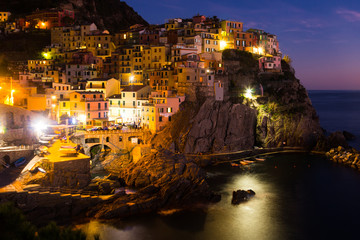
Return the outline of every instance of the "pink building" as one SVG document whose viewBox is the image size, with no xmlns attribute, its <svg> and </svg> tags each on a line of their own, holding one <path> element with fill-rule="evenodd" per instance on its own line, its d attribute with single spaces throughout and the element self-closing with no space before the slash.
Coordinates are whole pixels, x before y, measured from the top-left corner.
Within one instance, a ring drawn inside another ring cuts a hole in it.
<svg viewBox="0 0 360 240">
<path fill-rule="evenodd" d="M 169 91 L 163 91 L 161 92 L 152 92 L 151 96 L 151 100 L 155 107 L 155 113 L 156 131 L 159 131 L 163 129 L 167 123 L 171 121 L 172 116 L 178 111 L 179 111 L 179 107 L 182 102 L 185 101 L 185 96 L 180 96 L 174 95 Z"/>
<path fill-rule="evenodd" d="M 281 63 L 281 57 L 279 56 L 267 56 L 259 58 L 259 68 L 261 72 L 282 72 Z"/>
</svg>

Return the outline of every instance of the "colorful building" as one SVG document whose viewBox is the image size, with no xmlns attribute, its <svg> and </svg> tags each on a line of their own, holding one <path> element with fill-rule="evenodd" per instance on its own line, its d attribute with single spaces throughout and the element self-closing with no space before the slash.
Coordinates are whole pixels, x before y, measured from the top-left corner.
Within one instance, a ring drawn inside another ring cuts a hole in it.
<svg viewBox="0 0 360 240">
<path fill-rule="evenodd" d="M 0 12 L 0 22 L 2 22 L 7 21 L 9 17 L 11 14 L 10 12 Z"/>
<path fill-rule="evenodd" d="M 267 56 L 259 58 L 259 67 L 260 71 L 265 72 L 282 72 L 281 63 L 281 57 L 279 56 L 275 56 L 267 55 Z"/>
</svg>

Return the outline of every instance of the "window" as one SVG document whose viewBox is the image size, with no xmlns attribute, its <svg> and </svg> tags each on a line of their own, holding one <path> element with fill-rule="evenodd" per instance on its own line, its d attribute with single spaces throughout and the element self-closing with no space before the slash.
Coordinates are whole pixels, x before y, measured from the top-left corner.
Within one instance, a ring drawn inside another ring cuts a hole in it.
<svg viewBox="0 0 360 240">
<path fill-rule="evenodd" d="M 88 118 L 90 118 L 90 113 L 87 114 Z"/>
<path fill-rule="evenodd" d="M 136 104 L 135 101 L 133 101 L 133 105 L 135 108 Z"/>
<path fill-rule="evenodd" d="M 159 117 L 159 122 L 162 122 L 162 116 Z"/>
<path fill-rule="evenodd" d="M 122 136 L 119 136 L 119 142 L 122 142 Z"/>
<path fill-rule="evenodd" d="M 105 103 L 105 109 L 107 109 L 107 103 Z"/>
<path fill-rule="evenodd" d="M 63 107 L 66 107 L 66 103 L 64 101 L 63 103 Z"/>
<path fill-rule="evenodd" d="M 101 113 L 99 111 L 98 115 L 98 118 L 101 118 Z"/>
<path fill-rule="evenodd" d="M 135 98 L 135 93 L 133 93 L 133 98 Z"/>
<path fill-rule="evenodd" d="M 77 108 L 77 103 L 75 103 L 74 108 Z"/>
<path fill-rule="evenodd" d="M 190 76 L 187 76 L 186 79 L 189 80 L 190 80 Z"/>
<path fill-rule="evenodd" d="M 90 107 L 90 103 L 87 104 L 87 108 L 89 111 Z"/>
<path fill-rule="evenodd" d="M 110 100 L 110 107 L 112 104 L 112 100 Z"/>
<path fill-rule="evenodd" d="M 122 97 L 125 98 L 125 93 L 123 93 Z"/>
<path fill-rule="evenodd" d="M 101 103 L 98 103 L 98 109 L 101 109 Z"/>
</svg>

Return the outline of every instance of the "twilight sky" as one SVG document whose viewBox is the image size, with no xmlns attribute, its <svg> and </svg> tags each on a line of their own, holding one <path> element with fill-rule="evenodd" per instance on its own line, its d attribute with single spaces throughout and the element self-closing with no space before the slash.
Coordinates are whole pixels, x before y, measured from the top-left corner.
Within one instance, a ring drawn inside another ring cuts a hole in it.
<svg viewBox="0 0 360 240">
<path fill-rule="evenodd" d="M 198 13 L 208 16 L 217 16 L 221 19 L 243 21 L 245 30 L 251 28 L 259 28 L 277 35 L 280 42 L 280 48 L 283 54 L 289 55 L 292 59 L 297 76 L 307 89 L 339 89 L 360 90 L 360 1 L 354 0 L 274 0 L 270 1 L 266 0 L 249 1 L 237 0 L 173 0 L 169 1 L 159 0 L 124 0 L 147 21 L 151 24 L 160 24 L 171 18 L 189 18 Z"/>
</svg>

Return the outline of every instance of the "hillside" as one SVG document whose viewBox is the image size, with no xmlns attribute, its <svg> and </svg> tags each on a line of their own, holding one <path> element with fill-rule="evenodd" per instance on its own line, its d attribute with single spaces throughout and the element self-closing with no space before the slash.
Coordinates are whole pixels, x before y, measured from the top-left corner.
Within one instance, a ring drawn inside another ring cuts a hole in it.
<svg viewBox="0 0 360 240">
<path fill-rule="evenodd" d="M 148 25 L 148 23 L 129 6 L 125 2 L 117 0 L 44 0 L 34 0 L 30 1 L 22 0 L 13 0 L 11 1 L 0 1 L 0 9 L 9 11 L 16 16 L 24 16 L 38 9 L 43 9 L 61 7 L 65 7 L 68 9 L 74 9 L 76 18 L 78 23 L 89 23 L 93 22 L 101 29 L 107 29 L 114 33 L 122 29 L 126 29 L 130 26 L 136 24 L 141 24 Z"/>
</svg>

